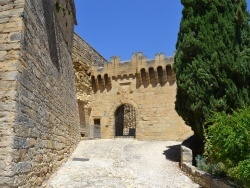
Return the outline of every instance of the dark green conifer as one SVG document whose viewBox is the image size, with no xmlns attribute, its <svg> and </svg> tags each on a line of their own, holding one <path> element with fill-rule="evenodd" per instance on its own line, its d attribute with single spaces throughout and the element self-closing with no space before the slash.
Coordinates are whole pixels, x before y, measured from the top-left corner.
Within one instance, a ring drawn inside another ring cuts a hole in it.
<svg viewBox="0 0 250 188">
<path fill-rule="evenodd" d="M 177 82 L 177 93 L 175 107 L 179 115 L 183 118 L 187 125 L 191 126 L 195 133 L 203 139 L 203 134 L 202 126 L 206 119 L 211 116 L 211 112 L 225 111 L 230 114 L 234 109 L 241 108 L 250 104 L 250 92 L 249 88 L 250 78 L 250 17 L 247 8 L 246 0 L 180 0 L 184 7 L 182 12 L 183 16 L 181 22 L 176 46 L 177 50 L 175 57 L 174 69 L 176 74 Z"/>
</svg>

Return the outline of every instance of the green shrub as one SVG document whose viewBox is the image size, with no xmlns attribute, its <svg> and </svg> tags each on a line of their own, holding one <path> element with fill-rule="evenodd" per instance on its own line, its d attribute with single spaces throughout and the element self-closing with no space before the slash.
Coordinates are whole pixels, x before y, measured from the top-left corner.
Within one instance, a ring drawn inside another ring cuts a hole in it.
<svg viewBox="0 0 250 188">
<path fill-rule="evenodd" d="M 214 164 L 207 161 L 205 157 L 198 155 L 196 158 L 196 165 L 198 169 L 209 173 L 213 175 L 225 176 L 224 168 L 224 164 L 222 163 Z"/>
<path fill-rule="evenodd" d="M 206 124 L 210 125 L 207 130 L 205 134 L 205 154 L 209 159 L 210 163 L 217 164 L 221 162 L 225 165 L 225 170 L 228 176 L 233 178 L 249 187 L 250 185 L 250 129 L 250 107 L 239 111 L 234 111 L 233 114 L 229 115 L 224 112 L 219 113 L 215 113 L 213 117 L 208 120 Z"/>
<path fill-rule="evenodd" d="M 245 187 L 250 187 L 250 159 L 245 160 L 240 162 L 239 163 L 236 167 L 229 169 L 228 173 L 230 177 L 232 177 L 238 181 L 241 182 L 243 182 Z"/>
</svg>

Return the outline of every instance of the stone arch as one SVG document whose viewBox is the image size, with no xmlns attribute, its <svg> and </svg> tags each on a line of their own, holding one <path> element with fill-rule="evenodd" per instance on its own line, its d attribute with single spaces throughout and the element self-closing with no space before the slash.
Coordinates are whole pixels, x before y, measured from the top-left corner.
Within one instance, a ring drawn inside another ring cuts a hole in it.
<svg viewBox="0 0 250 188">
<path fill-rule="evenodd" d="M 97 83 L 95 78 L 96 77 L 92 75 L 91 78 L 92 90 L 93 88 L 94 93 L 98 92 L 97 91 Z"/>
<path fill-rule="evenodd" d="M 169 82 L 169 85 L 173 85 L 175 82 L 175 77 L 172 66 L 168 64 L 167 66 L 166 64 L 166 70 L 167 78 L 167 82 Z"/>
<path fill-rule="evenodd" d="M 104 88 L 104 81 L 101 75 L 99 75 L 101 74 L 97 75 L 97 80 L 100 92 L 103 92 Z"/>
<path fill-rule="evenodd" d="M 164 80 L 163 75 L 163 67 L 162 66 L 158 66 L 157 68 L 158 82 L 162 85 Z"/>
<path fill-rule="evenodd" d="M 136 127 L 138 127 L 138 126 L 140 115 L 139 111 L 138 106 L 133 100 L 125 99 L 123 99 L 113 104 L 109 112 L 109 122 L 112 127 L 112 133 L 111 133 L 115 138 L 115 115 L 117 108 L 120 108 L 118 107 L 124 104 L 129 104 L 133 106 L 135 110 L 136 122 Z M 135 136 L 136 138 L 136 135 Z"/>
<path fill-rule="evenodd" d="M 147 70 L 149 71 L 150 83 L 153 85 L 155 82 L 155 71 L 153 67 L 151 67 Z"/>
<path fill-rule="evenodd" d="M 108 74 L 106 72 L 104 75 L 104 86 L 106 90 L 107 88 L 107 91 L 110 91 L 112 86 L 110 78 Z"/>
<path fill-rule="evenodd" d="M 104 81 L 106 87 L 109 83 L 108 76 L 108 75 L 106 72 L 104 75 Z"/>
<path fill-rule="evenodd" d="M 167 77 L 173 76 L 172 75 L 172 67 L 169 63 L 167 66 L 166 64 L 166 71 Z"/>
<path fill-rule="evenodd" d="M 147 84 L 147 76 L 145 68 L 142 68 L 140 71 L 142 84 L 145 85 Z"/>
</svg>

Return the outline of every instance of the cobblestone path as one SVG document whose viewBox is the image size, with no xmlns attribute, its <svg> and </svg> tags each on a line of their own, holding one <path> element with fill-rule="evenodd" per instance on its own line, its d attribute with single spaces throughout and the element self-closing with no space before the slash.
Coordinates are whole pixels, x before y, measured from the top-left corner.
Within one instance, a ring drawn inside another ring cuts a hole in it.
<svg viewBox="0 0 250 188">
<path fill-rule="evenodd" d="M 198 188 L 199 186 L 191 181 L 190 179 L 181 172 L 178 166 L 179 154 L 179 142 L 171 141 L 139 141 L 131 139 L 115 139 L 113 140 L 93 140 L 81 141 L 71 157 L 51 178 L 48 183 L 48 187 L 53 188 Z"/>
</svg>

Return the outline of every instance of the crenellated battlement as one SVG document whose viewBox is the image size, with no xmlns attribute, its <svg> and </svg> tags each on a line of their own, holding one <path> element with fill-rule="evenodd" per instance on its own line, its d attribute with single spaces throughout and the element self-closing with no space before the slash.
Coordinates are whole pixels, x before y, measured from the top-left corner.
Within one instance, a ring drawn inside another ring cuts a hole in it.
<svg viewBox="0 0 250 188">
<path fill-rule="evenodd" d="M 121 77 L 127 75 L 133 75 L 137 74 L 139 70 L 143 69 L 148 70 L 146 69 L 152 68 L 156 70 L 159 66 L 162 66 L 163 70 L 167 65 L 171 67 L 172 67 L 173 61 L 173 57 L 167 57 L 162 53 L 156 54 L 154 59 L 147 59 L 146 55 L 145 57 L 142 52 L 136 52 L 138 53 L 133 53 L 132 58 L 131 60 L 124 61 L 120 61 L 120 56 L 114 56 L 110 58 L 110 62 L 102 67 L 98 67 L 94 66 L 92 68 L 92 75 L 96 76 L 100 75 L 103 76 L 107 74 L 111 77 Z"/>
<path fill-rule="evenodd" d="M 111 57 L 110 62 L 102 67 L 98 67 L 92 66 L 92 75 L 91 79 L 92 83 L 92 87 L 94 91 L 100 90 L 101 91 L 105 89 L 112 88 L 112 80 L 135 79 L 138 87 L 142 85 L 146 86 L 150 84 L 154 87 L 158 84 L 162 86 L 166 84 L 171 85 L 175 82 L 175 76 L 172 67 L 174 61 L 173 57 L 167 57 L 162 53 L 156 54 L 154 59 L 148 59 L 141 52 L 133 53 L 131 60 L 127 61 L 120 61 L 120 57 L 118 56 Z"/>
</svg>

